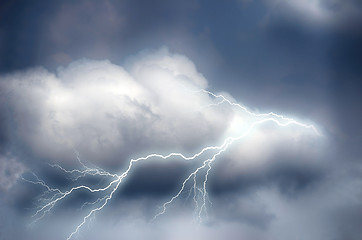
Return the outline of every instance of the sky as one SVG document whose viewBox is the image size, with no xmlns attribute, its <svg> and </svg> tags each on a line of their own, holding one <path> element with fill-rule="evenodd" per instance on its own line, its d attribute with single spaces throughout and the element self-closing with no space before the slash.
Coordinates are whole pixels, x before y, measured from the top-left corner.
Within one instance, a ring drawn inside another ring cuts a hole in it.
<svg viewBox="0 0 362 240">
<path fill-rule="evenodd" d="M 0 216 L 0 239 L 60 239 L 183 239 L 340 240 L 358 240 L 362 234 L 362 167 L 361 163 L 362 123 L 362 3 L 356 0 L 291 0 L 167 1 L 163 0 L 79 1 L 7 1 L 0 2 Z"/>
</svg>

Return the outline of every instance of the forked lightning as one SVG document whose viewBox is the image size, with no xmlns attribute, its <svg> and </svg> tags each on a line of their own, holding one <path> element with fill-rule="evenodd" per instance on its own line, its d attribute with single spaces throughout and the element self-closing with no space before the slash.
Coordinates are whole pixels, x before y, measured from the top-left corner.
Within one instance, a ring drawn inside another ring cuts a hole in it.
<svg viewBox="0 0 362 240">
<path fill-rule="evenodd" d="M 238 136 L 228 136 L 220 145 L 203 147 L 199 152 L 189 156 L 179 152 L 175 152 L 165 155 L 155 153 L 135 159 L 131 159 L 125 171 L 120 173 L 112 173 L 96 167 L 90 167 L 81 161 L 78 153 L 75 154 L 82 168 L 76 169 L 68 170 L 59 165 L 55 164 L 49 165 L 67 174 L 74 182 L 87 176 L 94 176 L 105 179 L 108 183 L 105 187 L 96 188 L 86 185 L 79 185 L 72 187 L 65 191 L 48 186 L 45 182 L 41 180 L 34 174 L 34 180 L 22 178 L 28 182 L 39 185 L 47 189 L 41 197 L 41 205 L 33 215 L 35 222 L 41 219 L 48 213 L 61 201 L 78 191 L 87 191 L 92 194 L 102 195 L 93 202 L 85 202 L 83 206 L 91 206 L 90 210 L 86 213 L 82 220 L 69 235 L 67 240 L 73 239 L 92 216 L 103 209 L 112 198 L 119 187 L 131 171 L 141 162 L 154 158 L 167 159 L 177 157 L 187 161 L 196 160 L 200 160 L 201 164 L 197 167 L 185 178 L 176 194 L 163 204 L 158 212 L 153 219 L 154 220 L 164 214 L 169 206 L 186 191 L 189 190 L 196 207 L 195 212 L 200 223 L 207 214 L 207 207 L 208 199 L 207 184 L 210 171 L 215 160 L 235 142 L 248 136 L 256 127 L 267 122 L 273 123 L 280 127 L 285 127 L 289 125 L 295 125 L 314 132 L 315 134 L 320 135 L 315 126 L 306 124 L 290 118 L 271 112 L 262 114 L 253 112 L 240 104 L 229 100 L 221 94 L 218 95 L 206 90 L 201 90 L 195 91 L 196 94 L 202 93 L 214 98 L 217 102 L 209 106 L 218 106 L 226 103 L 229 107 L 236 108 L 254 119 L 246 130 Z M 185 189 L 190 185 L 192 189 Z"/>
</svg>

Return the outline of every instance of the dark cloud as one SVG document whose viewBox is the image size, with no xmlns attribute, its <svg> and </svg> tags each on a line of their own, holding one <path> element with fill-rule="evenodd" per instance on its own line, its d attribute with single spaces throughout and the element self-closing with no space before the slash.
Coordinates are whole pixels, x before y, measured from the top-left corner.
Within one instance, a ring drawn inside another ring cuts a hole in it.
<svg viewBox="0 0 362 240">
<path fill-rule="evenodd" d="M 0 239 L 65 239 L 83 217 L 80 208 L 84 201 L 94 201 L 96 196 L 81 191 L 59 205 L 51 215 L 31 228 L 27 225 L 44 188 L 19 179 L 37 180 L 30 170 L 52 186 L 65 189 L 74 183 L 59 170 L 49 167 L 46 163 L 60 163 L 66 169 L 80 167 L 75 151 L 79 151 L 81 159 L 88 164 L 102 167 L 112 172 L 120 172 L 129 160 L 153 152 L 167 153 L 176 150 L 192 154 L 205 144 L 218 144 L 221 137 L 241 130 L 230 126 L 243 125 L 234 118 L 240 113 L 223 105 L 218 108 L 202 109 L 215 101 L 202 94 L 194 97 L 179 88 L 179 83 L 226 92 L 255 111 L 266 112 L 273 111 L 317 124 L 324 137 L 317 138 L 299 129 L 278 130 L 272 125 L 259 129 L 246 141 L 238 142 L 214 164 L 209 180 L 209 218 L 197 228 L 193 226 L 195 203 L 184 193 L 167 214 L 152 224 L 147 223 L 157 212 L 157 208 L 180 188 L 180 183 L 200 162 L 186 162 L 173 159 L 171 163 L 154 159 L 137 167 L 105 211 L 98 214 L 90 228 L 82 231 L 80 237 L 90 239 L 122 237 L 126 239 L 182 239 L 189 238 L 212 239 L 291 239 L 298 235 L 306 239 L 360 239 L 361 157 L 362 127 L 361 97 L 362 61 L 361 2 L 356 0 L 224 1 L 85 1 L 2 1 L 0 5 L 0 174 L 0 215 L 7 217 L 0 219 Z M 107 182 L 96 177 L 83 178 L 77 183 L 104 186 Z M 191 106 L 195 112 L 185 114 Z"/>
</svg>

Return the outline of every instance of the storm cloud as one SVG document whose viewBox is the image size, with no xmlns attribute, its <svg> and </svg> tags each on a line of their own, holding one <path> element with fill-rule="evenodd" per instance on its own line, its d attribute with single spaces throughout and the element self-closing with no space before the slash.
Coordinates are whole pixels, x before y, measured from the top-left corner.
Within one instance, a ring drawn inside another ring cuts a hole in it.
<svg viewBox="0 0 362 240">
<path fill-rule="evenodd" d="M 118 66 L 108 61 L 80 60 L 58 69 L 55 74 L 43 68 L 30 69 L 3 76 L 1 86 L 4 103 L 2 112 L 8 112 L 3 126 L 13 126 L 14 131 L 4 135 L 7 144 L 3 146 L 8 155 L 16 156 L 19 160 L 4 160 L 2 164 L 12 166 L 5 168 L 2 180 L 3 190 L 8 191 L 14 185 L 17 178 L 28 168 L 46 163 L 55 163 L 69 168 L 77 165 L 76 151 L 87 162 L 116 172 L 125 167 L 130 159 L 154 152 L 167 153 L 175 150 L 188 153 L 192 153 L 209 144 L 219 144 L 227 136 L 237 136 L 245 130 L 242 126 L 248 123 L 248 116 L 237 108 L 232 108 L 227 104 L 220 104 L 208 94 L 197 91 L 207 87 L 208 82 L 196 69 L 194 64 L 184 56 L 170 53 L 165 47 L 155 51 L 144 51 L 130 58 L 124 67 Z M 281 128 L 274 124 L 267 124 L 256 129 L 246 140 L 231 147 L 214 168 L 210 178 L 210 190 L 216 200 L 216 209 L 213 213 L 211 223 L 217 224 L 221 219 L 261 230 L 266 229 L 277 217 L 264 206 L 264 201 L 256 202 L 252 200 L 263 185 L 276 189 L 287 198 L 295 196 L 317 183 L 324 175 L 323 161 L 318 160 L 325 155 L 324 147 L 326 139 L 311 130 L 307 130 L 300 126 Z M 118 195 L 115 206 L 131 205 L 124 214 L 132 217 L 137 211 L 141 220 L 145 221 L 154 213 L 161 201 L 179 187 L 182 179 L 192 168 L 190 164 L 175 159 L 170 162 L 151 161 L 137 167 Z M 69 183 L 61 174 L 56 180 L 49 169 L 40 167 L 38 173 L 46 180 L 56 185 L 63 186 Z M 67 212 L 70 206 L 77 208 L 79 201 L 89 197 L 80 195 L 61 207 Z M 22 193 L 18 193 L 22 199 L 34 196 L 39 189 L 27 196 Z M 17 209 L 30 204 L 18 202 Z M 149 208 L 140 212 L 134 209 Z M 92 184 L 91 180 L 83 180 L 88 184 Z M 26 181 L 20 185 L 30 186 Z M 138 198 L 150 200 L 139 202 Z M 45 235 L 54 233 L 46 231 Z M 231 98 L 230 94 L 222 93 Z M 122 206 L 120 212 L 125 212 Z"/>
<path fill-rule="evenodd" d="M 182 152 L 189 157 L 206 146 L 220 145 L 226 138 L 243 133 L 254 119 L 243 111 L 199 90 L 204 89 L 220 94 L 256 113 L 275 112 L 316 127 L 320 134 L 296 125 L 281 127 L 271 122 L 256 127 L 248 137 L 234 143 L 216 159 L 208 177 L 207 189 L 209 198 L 207 213 L 199 223 L 189 184 L 185 192 L 155 221 L 150 221 L 179 189 L 186 178 L 202 161 L 185 161 L 176 157 L 167 160 L 153 159 L 136 165 L 108 205 L 81 229 L 78 239 L 226 239 L 327 239 L 360 239 L 362 182 L 361 177 L 362 108 L 361 103 L 362 56 L 361 5 L 359 1 L 319 0 L 291 0 L 269 1 L 240 0 L 219 2 L 198 0 L 186 1 L 56 1 L 31 1 L 3 1 L 0 5 L 0 206 L 0 220 L 0 239 L 65 239 L 84 218 L 84 202 L 93 201 L 99 196 L 80 191 L 58 204 L 44 219 L 32 224 L 32 216 L 41 202 L 45 188 L 28 181 L 43 181 L 62 190 L 79 183 L 99 187 L 107 185 L 106 179 L 89 176 L 74 182 L 71 177 L 47 164 L 58 164 L 66 169 L 81 168 L 79 159 L 88 166 L 103 168 L 111 173 L 121 173 L 132 159 L 156 153 Z"/>
</svg>

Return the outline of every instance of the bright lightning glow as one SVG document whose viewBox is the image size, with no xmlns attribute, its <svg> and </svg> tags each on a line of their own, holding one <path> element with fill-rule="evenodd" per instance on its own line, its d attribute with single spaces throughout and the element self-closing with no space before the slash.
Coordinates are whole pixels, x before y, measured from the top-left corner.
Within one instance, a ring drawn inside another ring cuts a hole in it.
<svg viewBox="0 0 362 240">
<path fill-rule="evenodd" d="M 85 202 L 82 207 L 91 206 L 91 210 L 83 217 L 83 219 L 68 236 L 67 240 L 74 239 L 81 229 L 94 215 L 105 207 L 128 175 L 135 167 L 138 162 L 156 158 L 163 159 L 169 159 L 174 156 L 187 161 L 201 159 L 201 164 L 197 167 L 185 178 L 176 194 L 163 204 L 159 212 L 154 216 L 153 220 L 161 216 L 166 213 L 167 209 L 186 189 L 190 183 L 189 196 L 193 194 L 193 201 L 195 204 L 195 212 L 200 223 L 205 215 L 207 217 L 207 207 L 208 199 L 207 184 L 212 165 L 219 156 L 228 149 L 231 144 L 246 137 L 257 127 L 262 124 L 269 122 L 273 123 L 280 127 L 285 127 L 291 125 L 295 125 L 312 131 L 319 136 L 320 134 L 315 127 L 272 112 L 266 113 L 256 113 L 237 103 L 231 101 L 222 95 L 217 95 L 209 91 L 201 89 L 193 93 L 205 93 L 217 100 L 217 103 L 209 105 L 207 107 L 218 106 L 222 104 L 227 104 L 231 107 L 236 108 L 253 118 L 253 120 L 243 133 L 237 136 L 230 136 L 225 138 L 221 145 L 213 146 L 206 146 L 191 156 L 187 156 L 179 152 L 173 152 L 166 155 L 155 153 L 135 159 L 131 159 L 125 171 L 121 173 L 111 173 L 96 167 L 90 167 L 82 162 L 76 151 L 76 157 L 82 168 L 78 169 L 67 170 L 59 165 L 55 164 L 49 166 L 63 172 L 68 175 L 75 182 L 81 178 L 88 176 L 92 176 L 101 177 L 107 180 L 108 184 L 104 187 L 98 188 L 93 188 L 87 185 L 78 185 L 65 191 L 50 187 L 45 182 L 41 180 L 34 174 L 35 180 L 23 179 L 30 183 L 42 186 L 47 190 L 40 199 L 42 204 L 32 217 L 37 221 L 41 219 L 54 208 L 54 206 L 69 196 L 78 191 L 87 191 L 93 194 L 101 194 L 101 196 L 92 202 Z"/>
</svg>

